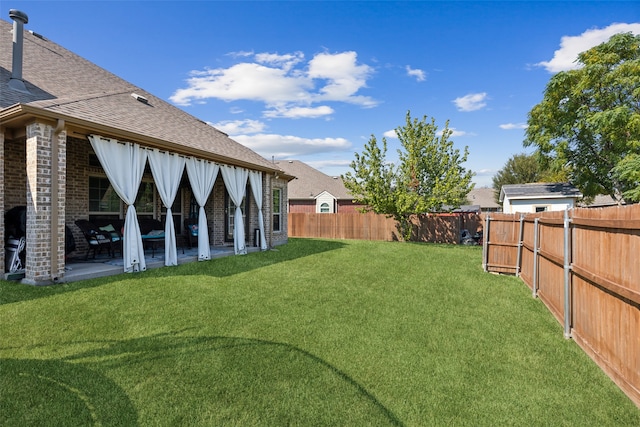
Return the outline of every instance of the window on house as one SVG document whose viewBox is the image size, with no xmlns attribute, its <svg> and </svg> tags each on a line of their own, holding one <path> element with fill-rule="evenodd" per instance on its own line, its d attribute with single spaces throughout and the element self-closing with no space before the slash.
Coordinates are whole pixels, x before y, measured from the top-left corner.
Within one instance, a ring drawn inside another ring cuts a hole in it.
<svg viewBox="0 0 640 427">
<path fill-rule="evenodd" d="M 121 200 L 106 177 L 89 177 L 89 214 L 102 216 L 107 215 L 120 215 L 121 209 Z"/>
<path fill-rule="evenodd" d="M 122 201 L 115 191 L 106 177 L 89 177 L 89 216 L 95 218 L 119 218 L 123 209 L 123 205 Z M 153 181 L 143 181 L 140 186 L 136 200 L 135 205 L 138 216 L 154 217 L 155 211 L 155 187 Z"/>
<path fill-rule="evenodd" d="M 535 208 L 535 212 L 543 212 L 547 211 L 547 206 L 536 206 Z"/>
<path fill-rule="evenodd" d="M 148 217 L 155 218 L 155 190 L 154 183 L 150 181 L 142 181 L 140 185 L 135 203 L 135 206 L 138 217 Z"/>
<path fill-rule="evenodd" d="M 225 190 L 225 213 L 226 217 L 225 226 L 225 241 L 233 241 L 233 235 L 235 224 L 235 206 L 229 194 Z M 250 222 L 247 216 L 250 208 L 249 205 L 250 198 L 246 196 L 250 193 L 245 190 L 245 196 L 242 201 L 240 206 L 241 208 L 245 230 L 245 237 L 248 237 L 249 223 Z"/>
<path fill-rule="evenodd" d="M 272 196 L 272 207 L 273 216 L 272 214 L 273 222 L 273 231 L 277 232 L 281 231 L 282 225 L 282 207 L 281 188 L 274 188 Z"/>
<path fill-rule="evenodd" d="M 328 203 L 325 202 L 320 205 L 320 212 L 323 213 L 329 213 L 330 211 L 330 207 Z"/>
<path fill-rule="evenodd" d="M 182 189 L 179 189 L 174 200 L 172 207 L 171 207 L 174 226 L 177 235 L 182 233 L 182 196 Z M 166 220 L 166 214 L 167 210 L 162 203 L 161 210 L 161 217 L 163 224 Z"/>
</svg>

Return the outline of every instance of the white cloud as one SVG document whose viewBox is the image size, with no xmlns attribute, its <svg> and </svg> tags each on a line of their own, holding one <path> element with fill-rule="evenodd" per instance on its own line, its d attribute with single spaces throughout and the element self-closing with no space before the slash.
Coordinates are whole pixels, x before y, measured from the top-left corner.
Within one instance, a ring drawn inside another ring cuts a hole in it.
<svg viewBox="0 0 640 427">
<path fill-rule="evenodd" d="M 383 135 L 384 137 L 389 138 L 398 139 L 398 137 L 395 130 L 394 129 L 384 132 Z"/>
<path fill-rule="evenodd" d="M 450 137 L 474 136 L 476 135 L 473 133 L 469 133 L 465 131 L 461 131 L 451 127 L 449 129 L 451 132 Z M 436 136 L 440 137 L 443 133 L 443 130 L 439 130 L 441 131 L 436 132 Z"/>
<path fill-rule="evenodd" d="M 541 61 L 535 65 L 543 67 L 550 73 L 554 73 L 578 68 L 576 61 L 579 53 L 583 52 L 606 41 L 615 34 L 625 32 L 631 32 L 635 34 L 640 34 L 640 23 L 634 23 L 630 24 L 624 23 L 615 23 L 601 29 L 596 28 L 588 30 L 577 36 L 562 36 L 560 44 L 560 48 L 554 52 L 553 58 L 548 61 Z"/>
<path fill-rule="evenodd" d="M 462 97 L 456 98 L 453 102 L 459 110 L 464 112 L 475 111 L 481 109 L 486 106 L 487 92 L 483 92 L 481 93 L 474 93 L 468 94 Z"/>
<path fill-rule="evenodd" d="M 348 51 L 334 54 L 326 53 L 317 54 L 309 61 L 305 63 L 303 53 L 299 52 L 288 54 L 241 52 L 234 53 L 232 57 L 247 58 L 252 57 L 254 61 L 240 62 L 228 68 L 197 70 L 191 72 L 185 88 L 177 89 L 169 99 L 176 104 L 185 106 L 210 99 L 220 99 L 225 101 L 246 100 L 262 102 L 267 105 L 266 114 L 270 117 L 320 117 L 334 112 L 327 106 L 313 107 L 313 103 L 330 101 L 351 103 L 365 107 L 375 106 L 379 103 L 370 97 L 357 94 L 360 90 L 367 87 L 366 83 L 373 73 L 374 69 L 366 64 L 358 64 L 356 52 Z M 280 115 L 284 110 L 288 115 Z"/>
<path fill-rule="evenodd" d="M 289 135 L 267 134 L 262 133 L 253 135 L 237 135 L 232 138 L 266 158 L 271 158 L 273 157 L 282 159 L 289 158 L 294 158 L 302 156 L 316 154 L 347 150 L 351 148 L 351 143 L 347 140 L 343 138 L 305 138 Z"/>
<path fill-rule="evenodd" d="M 247 120 L 224 121 L 211 124 L 216 128 L 229 135 L 248 134 L 263 132 L 266 126 L 265 123 L 255 120 L 245 119 Z"/>
<path fill-rule="evenodd" d="M 426 80 L 426 74 L 423 70 L 419 69 L 413 69 L 409 66 L 407 65 L 406 67 L 407 75 L 411 77 L 415 77 L 417 81 L 422 81 Z"/>
<path fill-rule="evenodd" d="M 292 54 L 286 54 L 282 55 L 271 53 L 264 53 L 256 54 L 255 57 L 256 61 L 260 63 L 267 64 L 280 67 L 285 70 L 288 71 L 295 65 L 304 60 L 304 54 L 301 52 L 296 52 Z"/>
<path fill-rule="evenodd" d="M 331 107 L 326 106 L 310 107 L 299 107 L 274 106 L 273 108 L 264 112 L 264 117 L 271 118 L 315 118 L 332 115 L 334 111 Z"/>
<path fill-rule="evenodd" d="M 500 128 L 504 130 L 523 129 L 525 129 L 529 126 L 525 123 L 505 123 L 507 124 L 503 124 L 499 125 Z"/>
<path fill-rule="evenodd" d="M 362 88 L 366 87 L 366 80 L 373 72 L 373 68 L 367 65 L 357 65 L 357 53 L 352 51 L 334 54 L 324 53 L 318 54 L 309 62 L 308 77 L 312 79 L 327 80 L 325 86 L 319 89 L 319 93 L 315 97 L 316 100 L 349 102 L 366 106 L 371 106 L 378 103 L 368 97 L 355 96 L 356 92 Z"/>
<path fill-rule="evenodd" d="M 304 101 L 309 101 L 309 95 L 308 90 L 312 88 L 312 82 L 303 77 L 289 75 L 285 69 L 269 67 L 254 63 L 240 63 L 226 69 L 216 69 L 201 71 L 193 71 L 187 82 L 189 86 L 185 89 L 179 89 L 170 97 L 171 101 L 179 105 L 188 105 L 193 101 L 215 98 L 230 101 L 244 99 L 264 102 L 269 104 L 281 102 Z"/>
</svg>

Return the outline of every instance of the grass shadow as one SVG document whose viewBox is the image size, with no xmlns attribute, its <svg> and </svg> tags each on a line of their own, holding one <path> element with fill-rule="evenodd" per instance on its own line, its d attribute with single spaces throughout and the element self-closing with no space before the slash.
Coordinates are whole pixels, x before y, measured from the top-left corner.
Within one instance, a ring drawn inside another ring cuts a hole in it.
<svg viewBox="0 0 640 427">
<path fill-rule="evenodd" d="M 126 393 L 112 380 L 93 370 L 79 364 L 58 360 L 0 359 L 0 382 L 2 389 L 0 396 L 0 425 L 31 426 L 93 425 L 112 426 L 125 425 L 137 426 L 137 413 Z"/>
<path fill-rule="evenodd" d="M 58 360 L 43 361 L 2 359 L 2 382 L 11 390 L 17 390 L 0 399 L 0 425 L 29 425 L 28 421 L 51 421 L 48 425 L 84 425 L 88 424 L 117 425 L 135 425 L 139 422 L 166 425 L 403 425 L 399 419 L 359 382 L 327 361 L 293 345 L 258 339 L 218 336 L 181 336 L 171 333 L 120 341 L 69 343 L 69 348 L 85 347 L 89 349 Z"/>
</svg>

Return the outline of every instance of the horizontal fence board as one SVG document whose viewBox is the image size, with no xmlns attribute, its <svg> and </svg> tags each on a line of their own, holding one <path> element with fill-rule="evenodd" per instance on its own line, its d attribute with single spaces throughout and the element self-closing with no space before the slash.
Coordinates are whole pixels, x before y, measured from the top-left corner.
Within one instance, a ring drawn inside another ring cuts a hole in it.
<svg viewBox="0 0 640 427">
<path fill-rule="evenodd" d="M 384 215 L 372 213 L 351 212 L 347 213 L 309 213 L 293 212 L 288 215 L 288 229 L 290 237 L 368 240 L 396 241 L 402 239 L 395 220 Z M 473 235 L 481 229 L 482 223 L 480 215 L 473 213 L 456 213 L 452 214 L 416 215 L 411 217 L 412 231 L 412 241 L 456 244 L 460 242 L 461 230 L 466 229 Z"/>
</svg>

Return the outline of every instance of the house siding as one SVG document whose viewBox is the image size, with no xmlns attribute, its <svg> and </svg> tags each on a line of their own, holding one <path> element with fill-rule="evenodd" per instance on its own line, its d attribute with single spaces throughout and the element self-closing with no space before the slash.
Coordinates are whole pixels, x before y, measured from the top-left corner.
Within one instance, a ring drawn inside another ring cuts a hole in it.
<svg viewBox="0 0 640 427">
<path fill-rule="evenodd" d="M 529 199 L 513 199 L 505 198 L 503 208 L 504 213 L 534 213 L 536 208 L 546 206 L 548 211 L 560 211 L 574 207 L 575 198 L 551 198 Z"/>
</svg>

